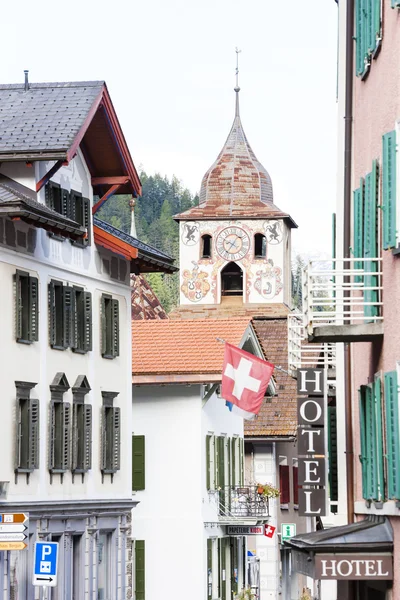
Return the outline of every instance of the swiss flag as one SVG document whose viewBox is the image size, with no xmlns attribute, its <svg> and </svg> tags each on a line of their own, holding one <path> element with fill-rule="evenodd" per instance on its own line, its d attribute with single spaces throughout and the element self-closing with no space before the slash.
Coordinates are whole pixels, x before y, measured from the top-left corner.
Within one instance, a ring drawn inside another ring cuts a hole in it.
<svg viewBox="0 0 400 600">
<path fill-rule="evenodd" d="M 266 524 L 264 527 L 264 535 L 269 538 L 272 538 L 274 535 L 276 528 L 275 526 L 269 525 Z"/>
<path fill-rule="evenodd" d="M 226 343 L 225 348 L 222 378 L 221 396 L 227 401 L 239 408 L 243 417 L 249 419 L 258 414 L 264 398 L 266 390 L 274 369 L 274 365 L 230 344 Z"/>
</svg>

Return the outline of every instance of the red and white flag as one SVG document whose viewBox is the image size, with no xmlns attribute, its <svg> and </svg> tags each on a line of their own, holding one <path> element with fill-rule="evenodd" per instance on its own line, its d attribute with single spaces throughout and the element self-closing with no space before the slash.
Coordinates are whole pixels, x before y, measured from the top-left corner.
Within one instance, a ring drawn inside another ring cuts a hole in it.
<svg viewBox="0 0 400 600">
<path fill-rule="evenodd" d="M 222 378 L 221 395 L 226 401 L 231 403 L 237 407 L 235 411 L 240 413 L 246 419 L 251 419 L 258 414 L 264 398 L 266 390 L 272 375 L 274 369 L 274 365 L 230 344 L 226 343 L 225 348 Z"/>
<path fill-rule="evenodd" d="M 276 528 L 275 526 L 265 524 L 264 529 L 264 535 L 269 538 L 273 538 Z"/>
</svg>

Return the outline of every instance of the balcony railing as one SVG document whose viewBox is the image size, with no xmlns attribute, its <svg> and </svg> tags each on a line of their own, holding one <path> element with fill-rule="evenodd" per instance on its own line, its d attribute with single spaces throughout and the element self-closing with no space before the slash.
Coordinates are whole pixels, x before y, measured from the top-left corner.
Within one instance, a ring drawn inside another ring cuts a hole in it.
<svg viewBox="0 0 400 600">
<path fill-rule="evenodd" d="M 355 341 L 359 340 L 366 341 L 382 333 L 383 316 L 382 311 L 382 258 L 352 258 L 350 259 L 337 259 L 326 261 L 310 261 L 303 271 L 303 286 L 302 290 L 303 302 L 304 325 L 309 340 L 326 342 Z"/>
<path fill-rule="evenodd" d="M 288 316 L 288 370 L 290 375 L 295 377 L 298 368 L 326 368 L 333 373 L 336 367 L 336 344 L 332 343 L 311 343 L 307 342 L 306 329 L 303 322 L 303 315 L 299 314 L 293 314 Z"/>
<path fill-rule="evenodd" d="M 247 523 L 267 521 L 269 518 L 269 499 L 257 492 L 257 486 L 226 486 L 218 491 L 219 517 L 219 521 L 226 523 Z"/>
</svg>

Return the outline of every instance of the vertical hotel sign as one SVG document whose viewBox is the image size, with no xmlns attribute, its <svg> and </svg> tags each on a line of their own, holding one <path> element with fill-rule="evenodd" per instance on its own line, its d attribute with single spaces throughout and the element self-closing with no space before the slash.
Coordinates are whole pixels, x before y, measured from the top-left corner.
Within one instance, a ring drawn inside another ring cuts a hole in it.
<svg viewBox="0 0 400 600">
<path fill-rule="evenodd" d="M 313 517 L 326 515 L 326 491 L 324 426 L 325 422 L 324 382 L 324 369 L 298 369 L 297 373 L 298 399 L 298 456 L 299 516 Z"/>
</svg>

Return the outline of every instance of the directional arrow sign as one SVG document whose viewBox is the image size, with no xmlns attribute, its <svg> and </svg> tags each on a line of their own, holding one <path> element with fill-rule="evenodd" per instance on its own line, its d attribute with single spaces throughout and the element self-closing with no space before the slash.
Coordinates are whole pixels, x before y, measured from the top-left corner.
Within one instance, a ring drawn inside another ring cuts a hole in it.
<svg viewBox="0 0 400 600">
<path fill-rule="evenodd" d="M 20 550 L 24 550 L 27 546 L 27 544 L 23 542 L 0 542 L 0 550 L 3 551 Z"/>
<path fill-rule="evenodd" d="M 23 541 L 25 540 L 27 536 L 22 533 L 0 533 L 0 542 L 3 541 L 15 541 L 15 542 L 19 541 Z"/>
<path fill-rule="evenodd" d="M 59 549 L 58 542 L 35 542 L 35 547 L 33 569 L 33 577 L 32 581 L 33 585 L 37 585 L 54 587 L 57 583 L 58 547 Z"/>
<path fill-rule="evenodd" d="M 53 580 L 53 578 L 51 577 L 36 577 L 36 581 L 52 582 Z"/>
<path fill-rule="evenodd" d="M 21 533 L 25 531 L 27 529 L 26 525 L 22 524 L 0 524 L 0 534 L 1 532 L 8 533 L 17 532 Z"/>
<path fill-rule="evenodd" d="M 5 513 L 0 515 L 0 523 L 5 523 L 3 524 L 12 523 L 24 523 L 28 520 L 29 516 L 29 514 L 19 513 Z"/>
</svg>

